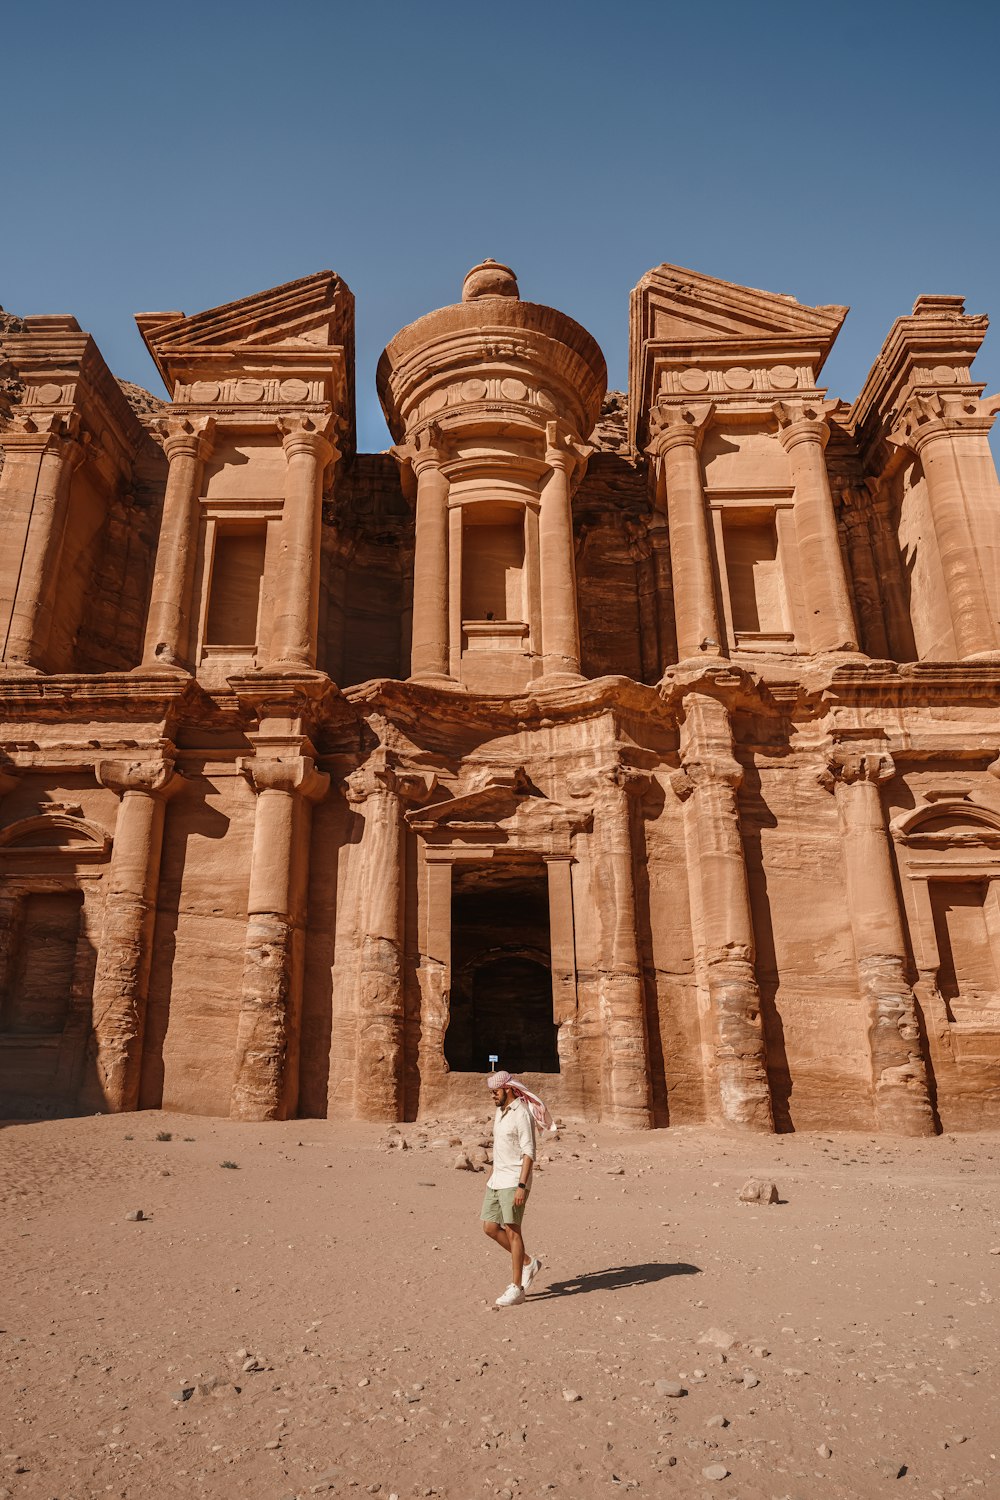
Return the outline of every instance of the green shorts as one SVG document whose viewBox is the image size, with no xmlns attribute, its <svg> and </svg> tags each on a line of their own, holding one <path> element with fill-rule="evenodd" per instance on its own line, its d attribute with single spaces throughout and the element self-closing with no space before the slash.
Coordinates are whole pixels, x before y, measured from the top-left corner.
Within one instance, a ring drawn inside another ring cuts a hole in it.
<svg viewBox="0 0 1000 1500">
<path fill-rule="evenodd" d="M 530 1188 L 526 1190 L 525 1202 L 519 1207 L 515 1206 L 514 1199 L 517 1187 L 495 1189 L 487 1187 L 481 1212 L 481 1220 L 502 1225 L 509 1224 L 520 1225 L 527 1205 L 527 1197 L 530 1192 Z"/>
</svg>

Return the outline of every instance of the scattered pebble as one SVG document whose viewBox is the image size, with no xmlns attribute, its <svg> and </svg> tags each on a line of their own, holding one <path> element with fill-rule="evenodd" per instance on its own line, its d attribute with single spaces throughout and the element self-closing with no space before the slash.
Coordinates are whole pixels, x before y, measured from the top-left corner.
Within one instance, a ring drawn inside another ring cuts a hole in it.
<svg viewBox="0 0 1000 1500">
<path fill-rule="evenodd" d="M 141 1222 L 146 1220 L 146 1215 L 142 1209 L 136 1209 L 126 1213 L 125 1217 L 127 1221 L 134 1222 Z"/>
<path fill-rule="evenodd" d="M 564 1401 L 570 1403 L 582 1401 L 581 1395 L 576 1391 L 572 1389 L 564 1389 L 562 1393 Z"/>
<path fill-rule="evenodd" d="M 822 1459 L 828 1459 L 832 1457 L 832 1450 L 825 1442 L 817 1446 L 816 1452 Z"/>
<path fill-rule="evenodd" d="M 704 1477 L 709 1480 L 718 1481 L 724 1480 L 729 1476 L 730 1472 L 723 1463 L 715 1463 L 705 1467 L 702 1471 Z"/>
<path fill-rule="evenodd" d="M 723 1414 L 715 1414 L 706 1421 L 705 1426 L 711 1428 L 725 1428 L 729 1426 L 729 1421 Z"/>
<path fill-rule="evenodd" d="M 682 1384 L 676 1380 L 664 1378 L 655 1380 L 655 1390 L 659 1396 L 675 1398 L 684 1396 L 686 1392 Z"/>
</svg>

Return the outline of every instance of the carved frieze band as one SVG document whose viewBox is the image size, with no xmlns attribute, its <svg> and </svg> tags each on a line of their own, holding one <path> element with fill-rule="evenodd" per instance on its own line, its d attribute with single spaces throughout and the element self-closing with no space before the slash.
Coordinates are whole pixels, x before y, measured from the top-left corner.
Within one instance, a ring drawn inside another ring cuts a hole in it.
<svg viewBox="0 0 1000 1500">
<path fill-rule="evenodd" d="M 415 416 L 421 419 L 435 415 L 448 409 L 482 404 L 488 407 L 529 406 L 541 414 L 544 421 L 560 409 L 553 393 L 542 387 L 533 387 L 517 377 L 499 374 L 483 378 L 478 376 L 433 389 L 420 403 Z"/>
<path fill-rule="evenodd" d="M 812 388 L 814 382 L 811 369 L 807 366 L 793 367 L 784 363 L 771 366 L 748 367 L 741 365 L 724 368 L 689 367 L 684 369 L 668 369 L 660 371 L 658 396 L 712 395 L 729 396 L 753 392 L 770 393 Z"/>
<path fill-rule="evenodd" d="M 309 380 L 273 377 L 259 379 L 243 377 L 220 381 L 198 381 L 187 385 L 179 384 L 175 387 L 174 400 L 178 403 L 200 405 L 298 405 L 323 402 L 326 398 L 325 383 L 322 379 Z"/>
</svg>

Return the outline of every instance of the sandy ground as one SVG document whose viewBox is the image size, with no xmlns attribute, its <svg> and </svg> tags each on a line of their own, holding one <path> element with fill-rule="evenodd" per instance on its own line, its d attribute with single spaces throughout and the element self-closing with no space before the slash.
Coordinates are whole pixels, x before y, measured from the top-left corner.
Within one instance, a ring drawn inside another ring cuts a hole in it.
<svg viewBox="0 0 1000 1500">
<path fill-rule="evenodd" d="M 0 1496 L 44 1500 L 192 1496 L 277 1500 L 314 1495 L 482 1497 L 643 1495 L 778 1500 L 823 1496 L 1000 1496 L 997 1282 L 1000 1271 L 1000 1136 L 989 1135 L 900 1144 L 853 1135 L 743 1138 L 679 1128 L 644 1136 L 569 1129 L 543 1153 L 524 1233 L 546 1264 L 524 1306 L 494 1310 L 510 1265 L 477 1224 L 486 1176 L 453 1169 L 457 1148 L 430 1144 L 452 1135 L 475 1144 L 481 1128 L 403 1128 L 413 1149 L 385 1151 L 383 1130 L 305 1120 L 263 1127 L 157 1113 L 9 1125 L 0 1130 L 0 1201 L 3 1207 L 0 1417 Z M 750 1173 L 773 1176 L 785 1201 L 770 1207 L 741 1205 L 737 1191 Z M 680 1381 L 683 1397 L 658 1394 L 661 1379 Z"/>
</svg>

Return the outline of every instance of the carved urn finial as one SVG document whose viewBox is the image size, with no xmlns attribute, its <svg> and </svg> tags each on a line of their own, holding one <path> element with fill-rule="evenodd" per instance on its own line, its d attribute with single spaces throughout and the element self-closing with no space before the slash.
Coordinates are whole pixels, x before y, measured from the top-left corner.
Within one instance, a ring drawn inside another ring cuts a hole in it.
<svg viewBox="0 0 1000 1500">
<path fill-rule="evenodd" d="M 515 273 L 508 267 L 497 262 L 490 257 L 469 270 L 464 279 L 462 293 L 462 301 L 467 302 L 486 297 L 507 297 L 519 300 L 519 291 Z"/>
</svg>

